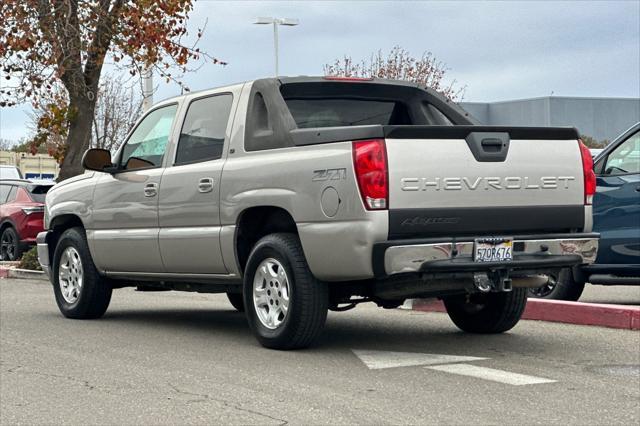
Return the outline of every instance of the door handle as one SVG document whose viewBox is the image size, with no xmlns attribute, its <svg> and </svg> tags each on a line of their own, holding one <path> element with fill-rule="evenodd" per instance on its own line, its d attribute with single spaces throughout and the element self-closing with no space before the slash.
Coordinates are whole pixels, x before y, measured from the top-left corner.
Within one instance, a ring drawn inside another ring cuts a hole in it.
<svg viewBox="0 0 640 426">
<path fill-rule="evenodd" d="M 202 193 L 212 192 L 214 185 L 214 179 L 212 178 L 203 178 L 199 180 L 198 187 L 198 191 Z"/>
<path fill-rule="evenodd" d="M 640 192 L 640 186 L 639 186 L 637 187 L 636 188 L 636 192 Z"/>
<path fill-rule="evenodd" d="M 153 197 L 157 195 L 158 184 L 156 183 L 148 183 L 144 188 L 144 193 L 145 197 Z"/>
</svg>

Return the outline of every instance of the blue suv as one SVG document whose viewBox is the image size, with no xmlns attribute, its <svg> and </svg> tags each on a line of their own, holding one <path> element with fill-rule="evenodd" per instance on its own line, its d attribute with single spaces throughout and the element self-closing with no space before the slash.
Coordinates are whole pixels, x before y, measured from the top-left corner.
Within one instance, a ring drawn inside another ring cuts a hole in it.
<svg viewBox="0 0 640 426">
<path fill-rule="evenodd" d="M 551 273 L 549 282 L 545 287 L 531 290 L 532 296 L 553 299 L 578 300 L 582 293 L 586 283 L 608 285 L 640 285 L 640 121 L 610 143 L 594 160 L 594 168 L 597 178 L 597 188 L 593 203 L 593 230 L 600 233 L 599 249 L 596 262 L 588 266 Z"/>
</svg>

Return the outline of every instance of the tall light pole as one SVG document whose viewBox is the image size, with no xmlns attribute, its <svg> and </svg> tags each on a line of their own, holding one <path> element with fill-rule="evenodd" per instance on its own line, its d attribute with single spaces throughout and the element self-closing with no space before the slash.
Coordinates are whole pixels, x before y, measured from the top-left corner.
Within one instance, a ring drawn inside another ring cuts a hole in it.
<svg viewBox="0 0 640 426">
<path fill-rule="evenodd" d="M 143 99 L 143 113 L 150 109 L 153 104 L 153 73 L 152 68 L 144 68 L 142 72 Z"/>
<path fill-rule="evenodd" d="M 290 18 L 258 17 L 254 23 L 260 25 L 271 24 L 273 25 L 274 39 L 275 61 L 275 76 L 279 76 L 279 63 L 278 40 L 278 25 L 295 26 L 299 24 L 299 20 Z"/>
</svg>

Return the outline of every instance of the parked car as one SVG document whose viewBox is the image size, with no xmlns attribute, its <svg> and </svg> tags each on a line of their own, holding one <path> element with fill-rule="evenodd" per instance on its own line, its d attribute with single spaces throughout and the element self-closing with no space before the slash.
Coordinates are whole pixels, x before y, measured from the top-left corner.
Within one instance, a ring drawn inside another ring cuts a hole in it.
<svg viewBox="0 0 640 426">
<path fill-rule="evenodd" d="M 21 171 L 17 166 L 9 165 L 0 165 L 0 180 L 5 179 L 22 179 L 24 178 Z"/>
<path fill-rule="evenodd" d="M 597 186 L 593 204 L 593 230 L 600 233 L 600 242 L 596 261 L 593 265 L 577 267 L 573 270 L 565 269 L 554 275 L 548 285 L 531 290 L 534 296 L 554 299 L 579 300 L 586 283 L 606 285 L 640 285 L 640 121 L 617 138 L 596 158 L 594 169 L 597 175 Z"/>
<path fill-rule="evenodd" d="M 19 259 L 24 250 L 36 244 L 36 237 L 39 232 L 43 231 L 44 227 L 43 217 L 46 192 L 54 185 L 51 183 L 37 184 L 27 180 L 15 179 L 0 179 L 0 260 L 7 260 L 11 261 Z"/>
<path fill-rule="evenodd" d="M 38 235 L 38 255 L 44 270 L 49 272 L 57 303 L 63 315 L 72 318 L 97 318 L 107 310 L 113 288 L 135 286 L 143 290 L 165 289 L 205 292 L 226 292 L 237 310 L 245 310 L 250 327 L 261 344 L 269 348 L 289 349 L 310 345 L 323 329 L 328 309 L 342 311 L 366 301 L 391 309 L 414 297 L 442 297 L 453 322 L 462 330 L 478 333 L 501 333 L 517 324 L 526 305 L 527 288 L 546 284 L 545 272 L 553 268 L 591 263 L 595 257 L 598 235 L 591 233 L 591 199 L 595 186 L 591 155 L 573 128 L 486 127 L 473 124 L 467 113 L 436 92 L 405 81 L 300 77 L 267 79 L 177 97 L 159 103 L 143 117 L 113 159 L 107 150 L 91 149 L 82 160 L 89 173 L 58 183 L 47 195 L 46 231 Z"/>
</svg>

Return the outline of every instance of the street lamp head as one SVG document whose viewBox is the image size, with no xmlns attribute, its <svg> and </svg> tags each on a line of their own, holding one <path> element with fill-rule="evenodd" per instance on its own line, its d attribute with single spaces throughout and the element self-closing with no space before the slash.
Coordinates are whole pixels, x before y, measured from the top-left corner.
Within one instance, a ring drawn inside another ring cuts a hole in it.
<svg viewBox="0 0 640 426">
<path fill-rule="evenodd" d="M 288 18 L 283 18 L 279 20 L 279 24 L 281 25 L 290 26 L 295 26 L 299 24 L 299 20 L 298 19 Z"/>
<path fill-rule="evenodd" d="M 269 17 L 258 17 L 254 22 L 254 24 L 272 24 L 277 21 L 273 18 Z"/>
<path fill-rule="evenodd" d="M 274 43 L 275 65 L 275 75 L 278 76 L 279 75 L 278 70 L 278 28 L 280 25 L 291 26 L 295 26 L 299 24 L 299 19 L 287 18 L 261 17 L 257 17 L 253 24 L 272 24 L 273 26 Z"/>
<path fill-rule="evenodd" d="M 287 18 L 262 17 L 257 17 L 253 24 L 273 24 L 289 26 L 295 26 L 299 24 L 299 19 Z"/>
</svg>

